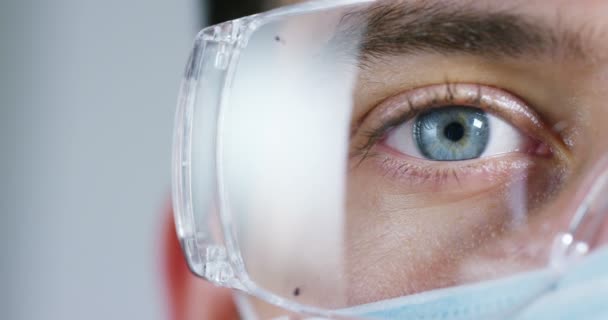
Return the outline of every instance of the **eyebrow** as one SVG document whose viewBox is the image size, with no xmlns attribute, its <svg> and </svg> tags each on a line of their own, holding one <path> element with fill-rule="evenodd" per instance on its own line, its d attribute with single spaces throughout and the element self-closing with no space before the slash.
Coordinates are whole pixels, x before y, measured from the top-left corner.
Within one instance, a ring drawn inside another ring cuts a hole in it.
<svg viewBox="0 0 608 320">
<path fill-rule="evenodd" d="M 418 53 L 465 54 L 492 58 L 548 55 L 552 57 L 571 57 L 584 60 L 587 54 L 583 47 L 580 32 L 575 32 L 555 26 L 551 27 L 528 17 L 505 11 L 494 11 L 453 4 L 447 5 L 434 1 L 427 1 L 423 3 L 409 4 L 403 1 L 380 1 L 368 8 L 348 13 L 344 16 L 338 26 L 338 31 L 332 42 L 341 47 L 347 46 L 350 52 L 356 52 L 358 59 L 363 62 L 382 57 Z"/>
</svg>

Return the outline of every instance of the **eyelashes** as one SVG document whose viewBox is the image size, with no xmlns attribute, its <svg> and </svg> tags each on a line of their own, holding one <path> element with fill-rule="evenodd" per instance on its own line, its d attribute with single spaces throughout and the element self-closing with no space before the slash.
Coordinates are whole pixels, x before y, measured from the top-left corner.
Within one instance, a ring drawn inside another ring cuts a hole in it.
<svg viewBox="0 0 608 320">
<path fill-rule="evenodd" d="M 356 122 L 351 130 L 348 169 L 354 175 L 366 175 L 371 183 L 381 183 L 380 178 L 399 189 L 401 194 L 439 192 L 444 196 L 451 194 L 457 198 L 505 187 L 516 181 L 542 180 L 548 177 L 560 177 L 568 166 L 567 158 L 560 147 L 563 143 L 536 113 L 522 100 L 510 93 L 498 88 L 476 84 L 444 83 L 411 89 L 387 98 L 375 106 Z M 455 106 L 475 108 L 482 111 L 492 118 L 492 128 L 497 129 L 496 121 L 501 122 L 503 127 L 507 126 L 518 140 L 501 143 L 511 138 L 502 136 L 503 130 L 493 138 L 502 142 L 489 147 L 477 158 L 458 157 L 439 162 L 422 155 L 403 151 L 412 150 L 411 141 L 401 145 L 395 142 L 395 138 L 413 136 L 414 131 L 406 129 L 432 111 L 444 111 Z"/>
<path fill-rule="evenodd" d="M 459 105 L 477 108 L 503 119 L 515 127 L 535 142 L 528 151 L 542 155 L 548 155 L 551 149 L 545 144 L 544 140 L 553 138 L 538 115 L 520 99 L 503 90 L 492 87 L 474 84 L 443 83 L 409 90 L 386 99 L 377 106 L 354 128 L 350 153 L 350 157 L 360 157 L 359 164 L 368 157 L 378 155 L 373 150 L 375 145 L 382 141 L 392 129 L 418 116 L 423 112 L 452 105 Z"/>
<path fill-rule="evenodd" d="M 434 182 L 430 185 L 437 186 L 442 186 L 449 189 L 450 186 L 461 187 L 468 181 L 465 177 L 475 177 L 478 183 L 490 185 L 496 184 L 497 181 L 504 180 L 506 176 L 511 176 L 515 180 L 523 177 L 525 172 L 531 169 L 535 166 L 534 162 L 528 159 L 520 159 L 510 158 L 502 159 L 498 157 L 491 159 L 481 159 L 475 163 L 472 161 L 465 161 L 462 165 L 456 166 L 426 166 L 418 161 L 400 161 L 394 157 L 387 156 L 382 158 L 379 165 L 384 177 L 388 177 L 406 182 L 411 187 L 424 191 L 428 182 Z M 430 188 L 434 191 L 440 190 L 436 188 Z"/>
</svg>

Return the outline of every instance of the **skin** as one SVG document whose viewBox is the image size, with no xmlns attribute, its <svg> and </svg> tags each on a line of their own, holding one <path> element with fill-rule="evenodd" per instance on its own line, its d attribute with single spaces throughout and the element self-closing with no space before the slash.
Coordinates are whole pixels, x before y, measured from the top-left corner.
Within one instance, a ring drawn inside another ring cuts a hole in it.
<svg viewBox="0 0 608 320">
<path fill-rule="evenodd" d="M 518 162 L 530 164 L 519 169 L 490 170 L 489 176 L 460 175 L 458 182 L 431 183 L 428 178 L 415 186 L 406 185 L 412 178 L 387 169 L 388 164 L 417 161 L 404 156 L 389 146 L 374 146 L 370 157 L 363 161 L 357 156 L 351 157 L 347 190 L 348 219 L 346 265 L 351 294 L 346 300 L 327 307 L 340 307 L 364 303 L 437 288 L 490 279 L 535 268 L 546 263 L 547 258 L 532 249 L 513 255 L 512 251 L 531 243 L 538 247 L 548 247 L 553 234 L 566 227 L 581 200 L 580 196 L 558 197 L 561 193 L 575 195 L 593 182 L 592 173 L 598 171 L 595 166 L 608 151 L 608 146 L 605 142 L 608 137 L 608 109 L 605 105 L 608 94 L 608 4 L 604 1 L 567 1 L 539 0 L 510 2 L 507 6 L 503 1 L 485 1 L 474 5 L 487 8 L 508 10 L 554 27 L 575 32 L 582 43 L 582 55 L 559 53 L 524 59 L 491 59 L 463 54 L 450 55 L 448 59 L 432 54 L 418 54 L 407 56 L 394 56 L 379 62 L 372 62 L 373 72 L 362 72 L 356 84 L 354 110 L 351 121 L 355 125 L 351 138 L 353 155 L 367 141 L 361 129 L 390 109 L 390 103 L 405 103 L 400 94 L 443 83 L 476 84 L 499 89 L 517 96 L 543 120 L 544 126 L 529 129 L 532 135 L 542 140 L 551 151 L 551 156 L 535 149 L 535 154 L 517 152 L 494 159 L 510 164 Z M 183 288 L 183 303 L 179 304 L 183 319 L 238 319 L 230 291 L 218 288 L 191 276 Z M 526 228 L 515 229 L 507 227 L 510 223 L 500 209 L 510 206 L 507 200 L 518 195 L 512 192 L 522 185 L 531 193 L 523 196 L 531 217 Z M 253 301 L 263 319 L 285 314 L 267 305 Z M 496 215 L 482 216 L 470 206 L 474 203 L 485 212 L 489 208 L 497 208 Z M 552 205 L 536 210 L 534 199 L 539 198 Z M 606 243 L 608 232 L 603 231 L 598 237 L 597 246 Z M 411 239 L 424 240 L 425 246 L 407 246 Z M 412 196 L 421 188 L 434 196 Z M 368 272 L 375 265 L 385 266 L 383 272 Z M 452 230 L 467 230 L 468 237 L 457 234 Z M 446 218 L 444 213 L 449 210 L 457 213 Z M 536 194 L 533 190 L 553 190 Z M 370 217 L 369 212 L 379 212 L 377 216 Z M 386 170 L 394 173 L 386 179 Z M 300 301 L 309 302 L 304 294 Z M 395 287 L 395 280 L 404 285 Z M 556 216 L 552 212 L 567 212 Z M 439 278 L 445 281 L 427 281 Z"/>
</svg>

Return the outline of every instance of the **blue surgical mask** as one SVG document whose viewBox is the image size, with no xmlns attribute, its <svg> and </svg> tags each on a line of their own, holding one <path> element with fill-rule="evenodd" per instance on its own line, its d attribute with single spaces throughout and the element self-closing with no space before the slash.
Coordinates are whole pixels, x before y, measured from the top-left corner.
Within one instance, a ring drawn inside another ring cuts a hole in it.
<svg viewBox="0 0 608 320">
<path fill-rule="evenodd" d="M 519 320 L 546 319 L 608 319 L 608 246 L 592 254 L 564 275 L 557 284 L 556 288 L 535 300 L 531 305 L 523 310 L 515 319 Z"/>
<path fill-rule="evenodd" d="M 470 285 L 432 291 L 340 310 L 341 314 L 357 318 L 392 319 L 406 319 L 410 320 L 421 319 L 461 320 L 482 319 L 515 319 L 519 320 L 546 319 L 608 319 L 608 248 L 604 248 L 590 255 L 561 275 L 555 270 L 549 269 L 517 275 L 510 278 Z"/>
</svg>

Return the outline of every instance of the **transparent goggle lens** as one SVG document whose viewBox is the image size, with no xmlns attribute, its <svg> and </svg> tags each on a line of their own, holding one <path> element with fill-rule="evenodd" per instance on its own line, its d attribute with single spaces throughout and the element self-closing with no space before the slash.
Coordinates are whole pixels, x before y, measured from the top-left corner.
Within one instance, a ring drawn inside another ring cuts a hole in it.
<svg viewBox="0 0 608 320">
<path fill-rule="evenodd" d="M 586 182 L 608 145 L 597 146 L 574 169 L 570 149 L 559 137 L 569 123 L 568 115 L 546 124 L 538 111 L 515 91 L 502 89 L 499 82 L 487 84 L 476 80 L 474 76 L 501 70 L 488 65 L 484 56 L 464 43 L 449 43 L 449 29 L 443 44 L 423 34 L 425 20 L 415 21 L 403 2 L 400 8 L 367 4 L 347 5 L 316 11 L 265 16 L 208 30 L 200 35 L 185 89 L 190 122 L 177 136 L 187 135 L 189 153 L 181 151 L 178 166 L 190 180 L 185 186 L 191 205 L 178 224 L 185 247 L 214 243 L 188 259 L 210 260 L 219 255 L 230 268 L 221 263 L 214 265 L 224 271 L 211 275 L 208 264 L 195 271 L 219 282 L 241 277 L 233 286 L 252 286 L 283 299 L 323 309 L 339 309 L 434 290 L 500 279 L 550 266 L 556 237 L 568 230 L 578 206 L 572 203 L 574 196 Z M 497 61 L 516 61 L 513 57 L 496 55 Z M 607 209 L 596 203 L 593 209 L 601 213 Z M 227 245 L 228 251 L 214 250 Z"/>
</svg>

